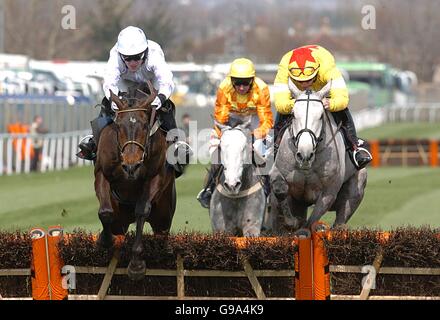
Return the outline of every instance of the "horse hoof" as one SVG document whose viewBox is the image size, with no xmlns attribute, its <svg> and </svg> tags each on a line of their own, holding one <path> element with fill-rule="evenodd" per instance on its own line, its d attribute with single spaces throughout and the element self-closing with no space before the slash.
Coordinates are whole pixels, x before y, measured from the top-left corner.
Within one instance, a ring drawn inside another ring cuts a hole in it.
<svg viewBox="0 0 440 320">
<path fill-rule="evenodd" d="M 341 224 L 335 224 L 333 227 L 334 230 L 348 230 L 349 228 L 350 227 L 346 224 L 345 223 Z"/>
<path fill-rule="evenodd" d="M 285 221 L 285 224 L 290 228 L 294 230 L 295 230 L 299 229 L 300 225 L 299 219 L 295 217 L 284 217 Z"/>
<path fill-rule="evenodd" d="M 115 239 L 115 236 L 113 235 L 109 235 L 111 236 L 106 235 L 101 232 L 99 235 L 97 242 L 98 247 L 100 247 L 104 249 L 109 249 L 113 247 Z"/>
<path fill-rule="evenodd" d="M 137 262 L 130 261 L 129 265 L 127 270 L 129 278 L 134 281 L 138 281 L 144 278 L 146 269 L 146 266 L 145 261 L 141 261 Z"/>
</svg>

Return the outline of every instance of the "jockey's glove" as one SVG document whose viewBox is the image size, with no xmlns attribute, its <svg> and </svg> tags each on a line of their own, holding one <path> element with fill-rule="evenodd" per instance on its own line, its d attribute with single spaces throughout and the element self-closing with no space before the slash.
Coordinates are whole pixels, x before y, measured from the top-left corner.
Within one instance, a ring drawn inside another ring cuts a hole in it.
<svg viewBox="0 0 440 320">
<path fill-rule="evenodd" d="M 273 140 L 273 137 L 271 135 L 267 134 L 265 138 L 266 143 L 268 144 L 272 144 Z"/>
<path fill-rule="evenodd" d="M 166 98 L 164 94 L 159 93 L 150 105 L 155 106 L 156 110 L 157 110 L 161 109 L 167 99 Z M 167 110 L 162 110 L 167 112 L 169 111 Z"/>
<path fill-rule="evenodd" d="M 111 109 L 116 112 L 116 111 L 120 110 L 119 109 L 115 102 L 111 102 Z"/>
</svg>

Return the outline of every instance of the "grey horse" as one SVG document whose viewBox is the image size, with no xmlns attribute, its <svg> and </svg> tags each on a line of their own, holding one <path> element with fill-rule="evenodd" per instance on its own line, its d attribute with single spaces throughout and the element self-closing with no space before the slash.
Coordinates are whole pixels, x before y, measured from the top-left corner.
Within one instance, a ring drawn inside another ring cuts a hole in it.
<svg viewBox="0 0 440 320">
<path fill-rule="evenodd" d="M 259 236 L 261 231 L 266 205 L 266 197 L 259 177 L 258 170 L 253 164 L 251 157 L 252 152 L 251 133 L 248 128 L 252 119 L 250 119 L 246 122 L 233 127 L 216 123 L 216 124 L 222 131 L 222 135 L 220 141 L 220 159 L 224 169 L 211 199 L 209 212 L 211 221 L 212 228 L 214 232 L 222 232 L 236 236 Z"/>
<path fill-rule="evenodd" d="M 294 231 L 301 227 L 310 228 L 313 223 L 317 221 L 328 211 L 336 211 L 336 218 L 332 227 L 346 224 L 362 201 L 367 180 L 367 169 L 357 170 L 352 163 L 345 149 L 343 137 L 329 111 L 325 110 L 321 101 L 329 92 L 331 86 L 331 82 L 318 92 L 306 91 L 301 91 L 289 80 L 289 89 L 296 100 L 292 111 L 293 120 L 283 135 L 275 162 L 270 172 L 271 190 L 271 211 L 270 220 L 277 232 Z M 307 220 L 307 210 L 310 205 L 314 205 L 311 215 Z"/>
</svg>

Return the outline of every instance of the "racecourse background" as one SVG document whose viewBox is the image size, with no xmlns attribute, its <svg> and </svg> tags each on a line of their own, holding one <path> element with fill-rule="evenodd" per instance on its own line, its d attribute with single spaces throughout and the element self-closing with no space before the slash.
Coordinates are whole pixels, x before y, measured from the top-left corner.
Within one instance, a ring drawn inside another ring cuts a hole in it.
<svg viewBox="0 0 440 320">
<path fill-rule="evenodd" d="M 93 187 L 93 166 L 88 166 L 43 174 L 33 174 L 5 176 L 0 186 L 0 229 L 12 231 L 18 229 L 25 231 L 32 227 L 44 227 L 59 224 L 69 231 L 80 228 L 96 232 L 102 228 L 97 215 L 98 204 Z M 392 167 L 370 168 L 365 197 L 359 208 L 348 224 L 353 227 L 378 227 L 386 229 L 406 225 L 420 226 L 429 224 L 433 227 L 440 227 L 440 199 L 439 168 L 419 167 Z M 196 199 L 197 192 L 201 189 L 205 173 L 205 165 L 191 165 L 185 175 L 177 180 L 177 208 L 171 232 L 192 231 L 211 232 L 208 211 L 200 206 Z M 440 139 L 440 128 L 435 124 L 420 123 L 408 124 L 399 123 L 370 129 L 360 132 L 360 136 L 365 139 L 390 138 L 433 138 Z M 323 220 L 331 223 L 334 219 L 334 213 L 328 213 Z"/>
</svg>

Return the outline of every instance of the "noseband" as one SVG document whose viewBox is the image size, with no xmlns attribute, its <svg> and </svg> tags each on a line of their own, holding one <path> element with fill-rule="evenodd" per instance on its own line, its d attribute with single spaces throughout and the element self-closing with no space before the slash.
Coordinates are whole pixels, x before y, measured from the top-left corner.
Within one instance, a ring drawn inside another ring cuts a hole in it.
<svg viewBox="0 0 440 320">
<path fill-rule="evenodd" d="M 319 142 L 323 140 L 322 133 L 323 133 L 323 129 L 322 128 L 320 136 L 318 139 L 315 134 L 312 130 L 311 130 L 307 128 L 309 106 L 309 101 L 318 102 L 319 102 L 324 108 L 322 100 L 316 99 L 311 99 L 310 97 L 311 91 L 307 89 L 306 93 L 307 95 L 307 99 L 299 99 L 295 100 L 295 103 L 299 101 L 302 102 L 304 101 L 307 102 L 306 111 L 306 117 L 305 128 L 300 130 L 296 136 L 294 134 L 292 128 L 292 126 L 290 126 L 290 132 L 295 148 L 298 148 L 299 139 L 303 133 L 308 133 L 310 134 L 312 138 L 313 150 L 315 151 Z"/>
<path fill-rule="evenodd" d="M 118 136 L 118 145 L 121 157 L 122 157 L 124 150 L 128 145 L 133 144 L 137 145 L 142 151 L 143 152 L 141 162 L 143 162 L 145 158 L 145 155 L 149 149 L 150 145 L 150 139 L 146 139 L 146 141 L 144 145 L 135 140 L 131 140 L 127 141 L 121 146 L 119 140 L 119 134 Z M 131 112 L 142 111 L 146 112 L 149 110 L 142 108 L 136 108 L 132 109 L 128 109 L 119 111 L 116 112 L 117 116 L 120 113 L 127 113 Z M 151 130 L 152 124 L 154 121 L 155 116 L 156 112 L 155 108 L 153 108 L 150 120 L 150 123 L 148 127 L 148 132 Z"/>
</svg>

